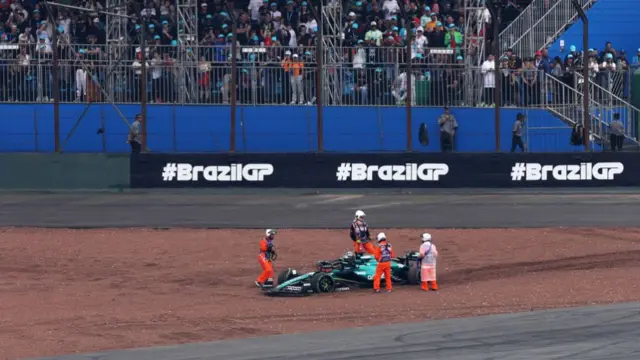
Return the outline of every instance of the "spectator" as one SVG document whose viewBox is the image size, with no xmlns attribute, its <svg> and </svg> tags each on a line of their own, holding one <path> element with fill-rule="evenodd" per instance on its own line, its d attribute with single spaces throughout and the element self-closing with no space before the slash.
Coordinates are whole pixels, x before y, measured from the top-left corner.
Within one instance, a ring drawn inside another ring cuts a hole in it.
<svg viewBox="0 0 640 360">
<path fill-rule="evenodd" d="M 481 71 L 483 75 L 483 83 L 484 87 L 483 98 L 481 106 L 494 104 L 494 93 L 495 85 L 496 67 L 494 55 L 490 54 L 481 66 Z"/>
<path fill-rule="evenodd" d="M 77 54 L 77 58 L 74 64 L 76 69 L 75 75 L 76 87 L 76 101 L 78 102 L 86 99 L 87 95 L 87 73 L 82 65 L 86 51 L 81 48 Z"/>
<path fill-rule="evenodd" d="M 404 103 L 406 99 L 408 91 L 407 92 L 408 80 L 409 77 L 406 70 L 398 76 L 394 82 L 392 86 L 392 95 L 396 100 L 396 104 L 400 105 Z M 416 100 L 416 76 L 412 73 L 410 78 L 411 80 L 411 104 L 415 106 Z"/>
<path fill-rule="evenodd" d="M 429 30 L 433 31 L 436 27 L 438 23 L 437 15 L 435 12 L 431 12 L 433 13 L 430 13 L 430 18 L 426 23 L 425 25 L 424 25 L 428 32 Z"/>
<path fill-rule="evenodd" d="M 424 31 L 422 27 L 418 27 L 417 30 L 417 36 L 415 37 L 414 44 L 415 45 L 412 52 L 412 58 L 413 60 L 418 53 L 424 56 L 425 54 L 425 49 L 428 45 L 428 40 L 426 36 L 424 36 Z"/>
<path fill-rule="evenodd" d="M 154 51 L 152 58 L 150 62 L 151 78 L 151 88 L 154 100 L 150 101 L 153 102 L 162 103 L 162 99 L 164 95 L 162 89 L 163 91 L 163 61 L 161 55 L 158 51 Z"/>
<path fill-rule="evenodd" d="M 600 58 L 606 58 L 607 54 L 611 54 L 612 57 L 617 57 L 617 53 L 615 49 L 612 47 L 612 43 L 610 42 L 606 42 L 605 47 L 605 48 L 600 55 Z"/>
<path fill-rule="evenodd" d="M 444 40 L 446 47 L 450 49 L 454 49 L 456 55 L 460 55 L 462 50 L 463 42 L 463 38 L 462 34 L 458 31 L 456 26 L 453 24 L 449 24 L 449 30 L 446 34 Z"/>
<path fill-rule="evenodd" d="M 598 63 L 596 56 L 590 54 L 589 58 L 589 62 L 588 66 L 589 70 L 589 75 L 590 79 L 595 80 L 598 74 L 600 66 Z"/>
<path fill-rule="evenodd" d="M 623 48 L 617 58 L 616 65 L 616 69 L 619 71 L 625 71 L 625 72 L 629 70 L 629 64 L 627 59 L 625 50 Z"/>
<path fill-rule="evenodd" d="M 544 74 L 548 74 L 550 71 L 550 65 L 548 61 L 548 55 L 547 57 L 543 57 L 543 55 L 542 51 L 536 51 L 535 56 L 535 60 L 534 67 L 539 70 L 543 72 Z"/>
<path fill-rule="evenodd" d="M 509 59 L 509 68 L 514 71 L 521 69 L 523 64 L 522 65 L 522 60 L 517 54 L 516 55 L 510 47 L 506 52 L 506 55 Z"/>
<path fill-rule="evenodd" d="M 540 103 L 540 91 L 541 93 L 540 81 L 537 70 L 534 64 L 534 59 L 530 58 L 525 58 L 524 66 L 521 72 L 521 81 L 523 85 L 523 97 L 522 101 L 524 106 L 539 105 Z"/>
<path fill-rule="evenodd" d="M 211 79 L 210 77 L 211 65 L 204 56 L 201 56 L 198 68 L 199 74 L 198 79 L 198 83 L 200 90 L 200 101 L 208 104 L 211 94 Z"/>
<path fill-rule="evenodd" d="M 577 55 L 577 49 L 575 45 L 571 45 L 569 48 L 569 51 L 565 57 L 565 65 L 567 61 L 568 60 L 570 56 L 572 59 L 575 58 Z"/>
<path fill-rule="evenodd" d="M 369 30 L 365 35 L 365 41 L 366 43 L 371 45 L 380 46 L 381 44 L 382 37 L 382 33 L 378 28 L 376 21 L 371 21 Z"/>
<path fill-rule="evenodd" d="M 292 100 L 291 104 L 296 104 L 297 100 L 300 105 L 304 104 L 303 74 L 304 64 L 299 58 L 298 54 L 293 54 L 292 60 L 288 65 L 288 69 L 291 75 Z"/>
<path fill-rule="evenodd" d="M 636 53 L 632 60 L 632 65 L 636 66 L 639 65 L 640 65 L 640 48 L 639 48 Z"/>
<path fill-rule="evenodd" d="M 499 67 L 499 75 L 497 75 L 501 77 L 501 88 L 502 104 L 507 107 L 513 106 L 517 103 L 514 96 L 515 92 L 514 83 L 515 85 L 515 73 L 510 69 L 509 64 L 509 57 L 505 55 L 506 56 L 501 57 Z"/>
<path fill-rule="evenodd" d="M 384 0 L 383 6 L 382 8 L 385 15 L 385 20 L 389 20 L 400 12 L 400 8 L 396 0 Z"/>
<path fill-rule="evenodd" d="M 251 15 L 251 21 L 253 25 L 254 25 L 258 24 L 263 14 L 264 9 L 266 9 L 265 2 L 266 1 L 260 0 L 250 0 L 249 4 L 248 9 Z"/>
<path fill-rule="evenodd" d="M 358 40 L 357 48 L 356 48 L 352 63 L 353 63 L 353 68 L 356 69 L 360 69 L 365 68 L 366 60 L 366 51 L 363 46 L 364 41 L 362 40 Z"/>
</svg>

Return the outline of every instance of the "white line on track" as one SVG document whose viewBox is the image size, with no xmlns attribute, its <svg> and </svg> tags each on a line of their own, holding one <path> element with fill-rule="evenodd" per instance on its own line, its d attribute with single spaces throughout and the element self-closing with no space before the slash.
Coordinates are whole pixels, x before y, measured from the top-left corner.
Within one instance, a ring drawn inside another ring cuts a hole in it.
<svg viewBox="0 0 640 360">
<path fill-rule="evenodd" d="M 356 209 L 365 210 L 370 209 L 383 208 L 397 206 L 408 204 L 409 204 L 413 203 L 409 201 L 405 201 L 401 202 L 393 202 L 377 204 L 365 205 L 359 207 Z"/>
<path fill-rule="evenodd" d="M 328 204 L 346 201 L 361 198 L 365 195 L 331 195 L 329 196 L 323 196 L 324 200 L 301 203 L 297 204 L 294 208 L 306 208 L 310 205 L 317 205 Z"/>
<path fill-rule="evenodd" d="M 337 202 L 346 201 L 354 199 L 358 199 L 364 197 L 364 195 L 345 195 L 341 196 L 338 196 L 334 198 L 321 201 L 317 202 L 312 203 L 314 204 L 325 204 Z"/>
</svg>

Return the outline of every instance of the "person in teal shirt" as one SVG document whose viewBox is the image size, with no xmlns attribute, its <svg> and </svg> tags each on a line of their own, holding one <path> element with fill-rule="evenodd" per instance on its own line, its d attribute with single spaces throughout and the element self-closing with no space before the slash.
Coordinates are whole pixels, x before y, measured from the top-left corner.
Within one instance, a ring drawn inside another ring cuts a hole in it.
<svg viewBox="0 0 640 360">
<path fill-rule="evenodd" d="M 632 61 L 632 65 L 640 65 L 640 49 L 639 47 L 635 56 L 633 56 Z"/>
</svg>

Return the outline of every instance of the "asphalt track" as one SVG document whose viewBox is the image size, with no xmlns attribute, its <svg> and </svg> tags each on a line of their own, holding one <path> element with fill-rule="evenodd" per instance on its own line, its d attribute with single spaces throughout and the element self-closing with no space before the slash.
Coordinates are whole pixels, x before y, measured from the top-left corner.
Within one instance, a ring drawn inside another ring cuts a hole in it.
<svg viewBox="0 0 640 360">
<path fill-rule="evenodd" d="M 83 228 L 102 227 L 183 227 L 216 228 L 234 227 L 245 228 L 345 228 L 350 223 L 354 210 L 361 209 L 367 213 L 369 223 L 376 228 L 412 227 L 431 228 L 534 227 L 559 226 L 633 226 L 639 224 L 640 192 L 634 189 L 631 193 L 601 192 L 578 193 L 574 191 L 558 191 L 550 194 L 527 191 L 478 192 L 446 191 L 421 191 L 414 193 L 376 193 L 346 192 L 335 194 L 257 192 L 253 194 L 147 192 L 117 193 L 52 193 L 48 194 L 14 193 L 0 194 L 0 226 L 57 227 Z"/>
<path fill-rule="evenodd" d="M 388 360 L 392 359 L 503 360 L 628 360 L 640 358 L 640 304 L 618 305 L 531 312 L 388 326 L 279 336 L 147 349 L 142 349 L 51 358 L 46 360 L 276 360 L 373 359 Z"/>
<path fill-rule="evenodd" d="M 257 192 L 253 194 L 193 192 L 71 193 L 9 193 L 0 195 L 0 226 L 75 227 L 211 227 L 345 228 L 357 208 L 366 211 L 370 223 L 376 227 L 464 228 L 501 227 L 585 226 L 637 226 L 640 207 L 640 192 L 635 189 L 628 191 L 558 191 L 540 193 L 535 191 L 419 191 L 414 193 L 372 192 L 344 192 L 329 194 L 311 192 Z M 640 358 L 640 303 L 513 314 L 345 330 L 226 341 L 189 345 L 54 357 L 46 360 L 159 360 L 340 359 L 380 359 L 515 360 L 623 360 Z"/>
</svg>

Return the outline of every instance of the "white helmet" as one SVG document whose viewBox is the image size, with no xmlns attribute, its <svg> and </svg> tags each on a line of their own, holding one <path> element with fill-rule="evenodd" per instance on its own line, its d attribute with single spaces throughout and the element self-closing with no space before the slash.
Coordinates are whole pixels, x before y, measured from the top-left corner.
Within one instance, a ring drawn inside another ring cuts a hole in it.
<svg viewBox="0 0 640 360">
<path fill-rule="evenodd" d="M 431 234 L 427 233 L 423 233 L 421 238 L 422 242 L 432 241 L 431 240 L 432 238 Z"/>
<path fill-rule="evenodd" d="M 377 241 L 379 242 L 383 240 L 386 240 L 386 234 L 384 232 L 380 232 L 377 236 Z"/>
<path fill-rule="evenodd" d="M 277 234 L 277 230 L 273 229 L 266 229 L 265 234 L 268 238 L 269 237 L 273 236 Z"/>
<path fill-rule="evenodd" d="M 359 219 L 363 218 L 367 215 L 361 210 L 357 210 L 355 213 L 355 217 Z"/>
</svg>

